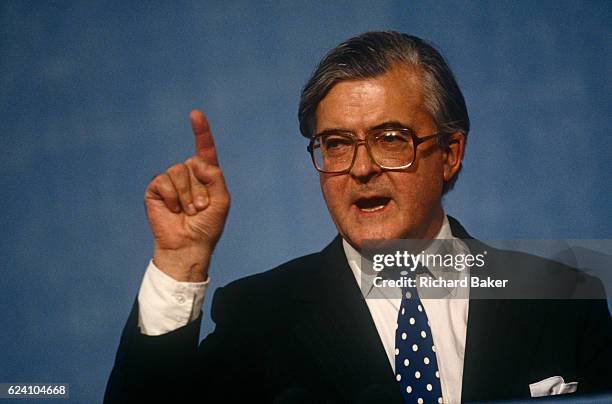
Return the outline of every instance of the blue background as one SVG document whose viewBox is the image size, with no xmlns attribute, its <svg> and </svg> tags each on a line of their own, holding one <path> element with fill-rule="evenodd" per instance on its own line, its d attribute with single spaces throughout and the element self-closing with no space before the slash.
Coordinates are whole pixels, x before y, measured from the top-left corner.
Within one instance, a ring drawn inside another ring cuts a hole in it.
<svg viewBox="0 0 612 404">
<path fill-rule="evenodd" d="M 320 249 L 336 234 L 320 195 L 317 176 L 308 159 L 305 140 L 298 133 L 296 113 L 300 90 L 322 55 L 337 43 L 368 29 L 395 29 L 419 35 L 436 43 L 447 57 L 464 92 L 473 124 L 461 177 L 445 201 L 447 212 L 458 217 L 473 235 L 482 238 L 611 238 L 612 72 L 612 2 L 524 1 L 520 2 L 350 1 L 293 4 L 283 1 L 133 2 L 45 2 L 3 1 L 0 6 L 0 110 L 2 156 L 0 160 L 1 280 L 0 382 L 70 382 L 73 402 L 100 402 L 121 332 L 153 248 L 143 209 L 143 190 L 152 176 L 193 153 L 188 114 L 193 107 L 202 108 L 210 118 L 233 203 L 225 232 L 215 254 L 212 270 L 213 288 L 248 274 L 265 270 L 290 258 Z M 213 326 L 207 319 L 202 327 L 206 333 Z M 213 292 L 209 289 L 206 312 Z"/>
</svg>

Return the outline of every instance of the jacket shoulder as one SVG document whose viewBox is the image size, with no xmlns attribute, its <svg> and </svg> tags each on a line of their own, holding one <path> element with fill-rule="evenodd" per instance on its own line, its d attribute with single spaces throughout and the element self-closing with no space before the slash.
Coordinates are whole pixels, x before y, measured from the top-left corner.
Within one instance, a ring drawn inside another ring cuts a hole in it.
<svg viewBox="0 0 612 404">
<path fill-rule="evenodd" d="M 477 240 L 472 240 L 471 245 L 478 245 L 479 250 L 488 252 L 486 259 L 485 272 L 481 272 L 477 269 L 473 271 L 475 276 L 492 274 L 495 279 L 509 279 L 509 287 L 505 292 L 509 295 L 505 298 L 554 299 L 606 299 L 605 291 L 601 279 L 583 270 L 572 267 L 558 261 L 524 252 L 519 251 L 496 249 Z M 497 293 L 495 290 L 490 293 Z"/>
<path fill-rule="evenodd" d="M 255 274 L 233 281 L 222 287 L 217 288 L 212 301 L 211 312 L 212 318 L 216 322 L 225 318 L 242 318 L 246 320 L 250 317 L 264 319 L 274 318 L 291 309 L 296 296 L 300 296 L 304 291 L 316 286 L 318 276 L 324 269 L 322 253 L 318 252 L 293 259 L 267 271 Z"/>
<path fill-rule="evenodd" d="M 281 264 L 271 269 L 235 280 L 223 287 L 224 290 L 230 291 L 236 293 L 242 291 L 251 291 L 258 290 L 262 292 L 288 288 L 292 285 L 302 282 L 310 277 L 315 276 L 315 272 L 321 265 L 321 253 L 317 252 L 296 258 Z"/>
</svg>

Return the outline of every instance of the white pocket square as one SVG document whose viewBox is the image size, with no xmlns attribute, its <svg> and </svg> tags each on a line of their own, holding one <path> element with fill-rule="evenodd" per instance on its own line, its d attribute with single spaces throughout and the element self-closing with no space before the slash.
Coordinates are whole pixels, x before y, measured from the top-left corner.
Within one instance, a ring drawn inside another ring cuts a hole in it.
<svg viewBox="0 0 612 404">
<path fill-rule="evenodd" d="M 578 383 L 576 382 L 565 383 L 564 379 L 560 376 L 553 376 L 538 382 L 529 385 L 531 397 L 538 397 L 554 395 L 573 393 L 577 390 Z"/>
</svg>

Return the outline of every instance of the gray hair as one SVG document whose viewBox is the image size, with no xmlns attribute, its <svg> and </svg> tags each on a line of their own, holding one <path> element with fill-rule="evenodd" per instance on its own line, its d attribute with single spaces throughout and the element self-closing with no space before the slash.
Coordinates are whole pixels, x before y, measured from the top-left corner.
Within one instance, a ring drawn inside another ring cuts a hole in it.
<svg viewBox="0 0 612 404">
<path fill-rule="evenodd" d="M 421 73 L 426 108 L 434 120 L 439 132 L 448 134 L 459 132 L 467 139 L 470 123 L 464 98 L 452 72 L 441 54 L 430 44 L 418 37 L 393 31 L 367 32 L 343 42 L 328 52 L 319 64 L 302 91 L 299 107 L 298 118 L 302 135 L 308 138 L 312 137 L 316 123 L 316 108 L 334 85 L 341 81 L 373 78 L 382 75 L 398 64 L 414 67 Z M 458 176 L 458 172 L 450 181 L 444 184 L 444 194 L 452 188 Z"/>
</svg>

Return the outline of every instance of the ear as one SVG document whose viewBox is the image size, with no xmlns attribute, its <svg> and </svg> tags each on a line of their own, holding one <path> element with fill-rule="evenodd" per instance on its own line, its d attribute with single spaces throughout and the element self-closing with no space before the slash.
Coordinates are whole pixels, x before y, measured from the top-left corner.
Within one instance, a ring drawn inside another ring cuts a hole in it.
<svg viewBox="0 0 612 404">
<path fill-rule="evenodd" d="M 455 132 L 449 136 L 448 141 L 449 142 L 448 147 L 443 152 L 443 159 L 444 181 L 446 182 L 450 181 L 459 170 L 460 168 L 464 152 L 465 138 L 463 134 L 459 132 Z"/>
</svg>

